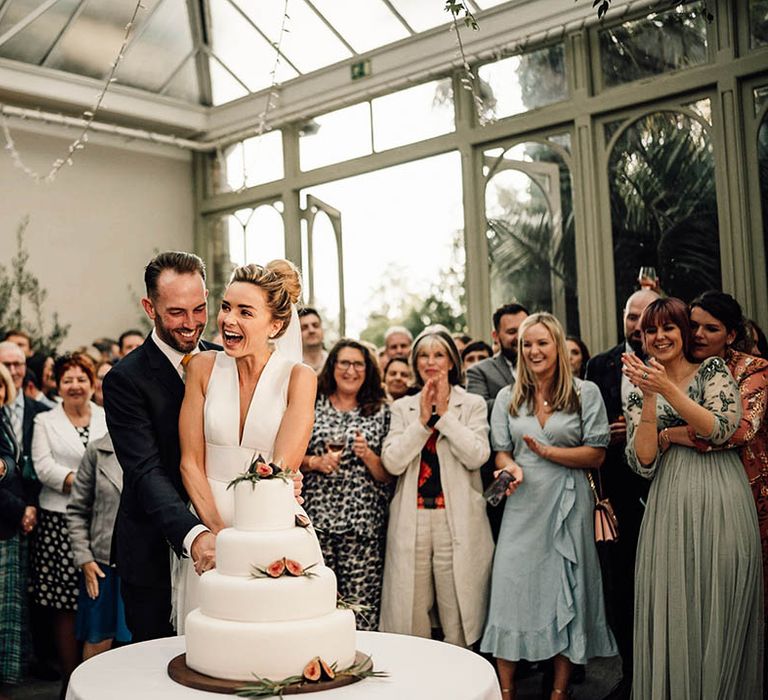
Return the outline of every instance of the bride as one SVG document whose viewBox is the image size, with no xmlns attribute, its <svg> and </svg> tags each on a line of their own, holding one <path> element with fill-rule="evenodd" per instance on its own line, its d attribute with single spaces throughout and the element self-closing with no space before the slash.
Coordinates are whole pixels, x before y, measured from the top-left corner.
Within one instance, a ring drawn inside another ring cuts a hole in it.
<svg viewBox="0 0 768 700">
<path fill-rule="evenodd" d="M 181 475 L 193 508 L 203 524 L 214 535 L 233 523 L 234 491 L 226 489 L 229 482 L 247 469 L 257 455 L 297 473 L 309 440 L 313 424 L 316 383 L 316 374 L 302 362 L 300 326 L 295 307 L 301 291 L 299 272 L 289 261 L 275 259 L 264 267 L 253 264 L 236 268 L 222 300 L 217 322 L 223 341 L 223 351 L 204 351 L 194 356 L 187 366 L 184 398 L 180 413 Z M 174 620 L 178 634 L 183 634 L 185 615 L 197 606 L 197 577 L 208 565 L 182 558 L 174 567 Z M 296 492 L 301 489 L 297 478 Z"/>
</svg>

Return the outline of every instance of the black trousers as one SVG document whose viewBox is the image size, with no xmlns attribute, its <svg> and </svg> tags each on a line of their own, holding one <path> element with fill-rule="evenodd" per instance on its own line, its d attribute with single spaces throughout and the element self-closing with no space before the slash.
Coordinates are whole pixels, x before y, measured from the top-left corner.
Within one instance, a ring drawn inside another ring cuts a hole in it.
<svg viewBox="0 0 768 700">
<path fill-rule="evenodd" d="M 155 587 L 137 586 L 121 580 L 121 590 L 125 609 L 127 625 L 132 635 L 132 642 L 140 642 L 176 635 L 171 623 L 171 586 L 161 588 Z"/>
</svg>

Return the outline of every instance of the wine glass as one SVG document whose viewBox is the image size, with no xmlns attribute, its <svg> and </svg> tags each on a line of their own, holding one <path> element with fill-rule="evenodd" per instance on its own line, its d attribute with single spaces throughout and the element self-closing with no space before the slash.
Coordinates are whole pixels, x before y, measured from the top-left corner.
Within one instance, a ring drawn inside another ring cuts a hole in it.
<svg viewBox="0 0 768 700">
<path fill-rule="evenodd" d="M 340 458 L 345 446 L 346 438 L 344 430 L 340 428 L 337 428 L 331 431 L 325 443 L 325 448 L 328 453 Z M 333 476 L 338 474 L 338 467 L 332 472 Z"/>
<path fill-rule="evenodd" d="M 638 275 L 637 281 L 641 289 L 658 290 L 659 281 L 655 267 L 651 266 L 641 266 Z"/>
</svg>

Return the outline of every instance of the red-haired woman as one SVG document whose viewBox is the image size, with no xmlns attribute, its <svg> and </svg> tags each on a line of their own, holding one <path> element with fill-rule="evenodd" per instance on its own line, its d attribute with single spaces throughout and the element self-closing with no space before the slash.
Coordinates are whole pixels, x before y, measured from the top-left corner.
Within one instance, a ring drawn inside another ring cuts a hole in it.
<svg viewBox="0 0 768 700">
<path fill-rule="evenodd" d="M 32 450 L 32 459 L 42 487 L 40 494 L 39 527 L 36 541 L 33 582 L 35 603 L 54 611 L 54 636 L 65 683 L 79 661 L 78 649 L 75 637 L 75 613 L 78 594 L 78 579 L 65 518 L 66 509 L 76 472 L 88 442 L 104 435 L 107 431 L 104 410 L 91 401 L 94 384 L 94 366 L 89 358 L 81 354 L 65 354 L 54 362 L 54 373 L 58 393 L 62 400 L 54 409 L 36 416 Z"/>
<path fill-rule="evenodd" d="M 723 445 L 736 431 L 743 411 L 738 388 L 722 357 L 713 356 L 696 365 L 692 353 L 692 336 L 687 305 L 678 299 L 668 298 L 651 302 L 640 319 L 648 365 L 634 355 L 624 355 L 625 374 L 639 390 L 630 393 L 627 404 L 627 458 L 635 472 L 653 481 L 640 534 L 636 566 L 635 627 L 633 697 L 656 700 L 671 698 L 717 698 L 721 700 L 762 697 L 762 572 L 759 534 L 753 500 L 743 466 L 735 450 L 701 452 L 683 445 L 671 444 L 663 438 L 665 431 L 684 424 L 712 444 Z"/>
</svg>

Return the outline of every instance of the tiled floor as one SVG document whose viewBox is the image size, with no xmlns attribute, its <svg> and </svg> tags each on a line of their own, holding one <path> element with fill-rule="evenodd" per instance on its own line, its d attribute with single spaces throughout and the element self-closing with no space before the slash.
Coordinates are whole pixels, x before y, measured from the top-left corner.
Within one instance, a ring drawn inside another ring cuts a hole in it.
<svg viewBox="0 0 768 700">
<path fill-rule="evenodd" d="M 574 700 L 601 700 L 619 680 L 620 663 L 617 657 L 610 659 L 595 659 L 587 665 L 586 678 L 583 683 L 572 687 Z M 58 700 L 59 695 L 60 683 L 56 682 L 30 681 L 13 689 L 8 695 L 13 700 Z M 519 682 L 518 700 L 538 700 L 541 696 L 542 673 L 534 673 Z"/>
</svg>

